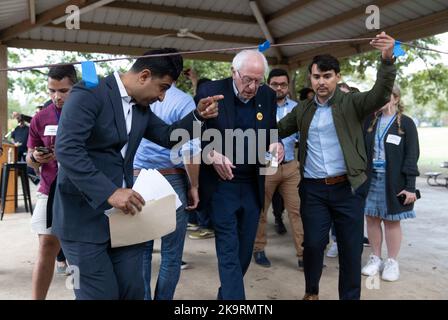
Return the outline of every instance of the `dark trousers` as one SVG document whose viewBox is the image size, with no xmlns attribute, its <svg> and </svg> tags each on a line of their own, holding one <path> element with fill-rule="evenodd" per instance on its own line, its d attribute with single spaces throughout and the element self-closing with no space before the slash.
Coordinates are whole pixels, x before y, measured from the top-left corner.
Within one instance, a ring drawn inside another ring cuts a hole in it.
<svg viewBox="0 0 448 320">
<path fill-rule="evenodd" d="M 283 199 L 280 193 L 279 193 L 277 189 L 273 195 L 272 200 L 272 202 L 273 214 L 276 219 L 282 219 L 282 215 L 285 209 Z"/>
<path fill-rule="evenodd" d="M 61 248 L 58 254 L 56 259 L 57 261 L 58 262 L 65 262 L 66 260 L 66 258 L 62 249 Z"/>
<path fill-rule="evenodd" d="M 304 179 L 299 187 L 301 202 L 301 212 L 304 231 L 304 269 L 306 285 L 306 293 L 319 294 L 319 283 L 322 271 L 325 247 L 328 243 L 329 231 L 333 221 L 337 237 L 339 264 L 339 299 L 360 299 L 361 287 L 361 264 L 363 229 L 365 196 L 358 193 L 353 193 L 349 183 L 345 182 L 333 185 L 327 185 L 315 182 L 311 179 Z"/>
<path fill-rule="evenodd" d="M 209 210 L 205 208 L 202 208 L 204 209 L 194 211 L 189 214 L 188 223 L 195 224 L 196 224 L 202 229 L 213 229 L 210 218 Z"/>
<path fill-rule="evenodd" d="M 257 194 L 256 185 L 255 181 L 251 183 L 219 182 L 212 198 L 210 215 L 215 231 L 215 242 L 218 261 L 218 266 L 221 285 L 218 294 L 218 299 L 231 300 L 241 300 L 245 299 L 245 294 L 243 278 L 250 264 L 254 242 L 258 226 L 259 218 L 261 209 Z"/>
<path fill-rule="evenodd" d="M 116 300 L 118 299 L 143 300 L 144 296 L 143 267 L 143 252 L 144 244 L 115 248 L 112 249 L 109 242 L 99 244 L 60 240 L 62 248 L 71 268 L 74 268 L 72 276 L 79 277 L 79 281 L 75 280 L 74 292 L 77 300 Z"/>
</svg>

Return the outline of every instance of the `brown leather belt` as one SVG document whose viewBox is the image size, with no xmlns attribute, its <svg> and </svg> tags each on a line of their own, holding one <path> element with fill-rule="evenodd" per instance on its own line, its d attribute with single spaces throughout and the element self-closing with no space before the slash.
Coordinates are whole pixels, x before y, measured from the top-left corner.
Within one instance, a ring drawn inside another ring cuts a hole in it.
<svg viewBox="0 0 448 320">
<path fill-rule="evenodd" d="M 167 168 L 165 169 L 156 169 L 163 175 L 167 175 L 182 174 L 186 174 L 186 172 L 184 169 L 180 168 Z M 134 169 L 133 172 L 134 176 L 138 176 L 141 170 L 142 169 Z"/>
<path fill-rule="evenodd" d="M 332 185 L 341 183 L 347 181 L 348 179 L 347 175 L 343 175 L 339 176 L 320 179 L 316 179 L 306 178 L 304 180 L 316 183 L 324 184 L 328 185 Z"/>
</svg>

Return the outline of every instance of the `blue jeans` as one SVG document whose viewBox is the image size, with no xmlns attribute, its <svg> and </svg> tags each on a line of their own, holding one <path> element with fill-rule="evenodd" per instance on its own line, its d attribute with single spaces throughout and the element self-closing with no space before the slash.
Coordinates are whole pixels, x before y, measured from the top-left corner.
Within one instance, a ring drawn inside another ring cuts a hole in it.
<svg viewBox="0 0 448 320">
<path fill-rule="evenodd" d="M 192 212 L 190 212 L 188 222 L 193 224 L 197 224 L 201 229 L 213 229 L 210 217 L 209 209 L 204 208 L 201 210 L 196 210 Z"/>
<path fill-rule="evenodd" d="M 187 176 L 183 174 L 177 174 L 173 175 L 166 175 L 165 177 L 177 193 L 183 205 L 176 210 L 176 227 L 175 231 L 161 238 L 161 261 L 159 273 L 154 295 L 154 300 L 172 300 L 180 275 L 183 250 L 187 224 L 188 220 L 188 213 L 184 210 L 187 203 Z M 151 265 L 154 241 L 150 241 L 145 244 L 143 256 L 143 275 L 145 290 L 144 300 L 151 300 Z"/>
</svg>

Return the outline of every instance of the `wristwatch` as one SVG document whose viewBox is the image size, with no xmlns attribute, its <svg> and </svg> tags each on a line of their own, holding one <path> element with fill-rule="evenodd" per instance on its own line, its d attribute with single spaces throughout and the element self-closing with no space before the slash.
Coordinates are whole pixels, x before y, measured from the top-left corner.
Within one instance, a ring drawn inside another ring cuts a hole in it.
<svg viewBox="0 0 448 320">
<path fill-rule="evenodd" d="M 201 116 L 197 109 L 196 108 L 193 112 L 193 114 L 196 119 L 197 120 L 201 122 L 205 121 L 206 119 Z"/>
</svg>

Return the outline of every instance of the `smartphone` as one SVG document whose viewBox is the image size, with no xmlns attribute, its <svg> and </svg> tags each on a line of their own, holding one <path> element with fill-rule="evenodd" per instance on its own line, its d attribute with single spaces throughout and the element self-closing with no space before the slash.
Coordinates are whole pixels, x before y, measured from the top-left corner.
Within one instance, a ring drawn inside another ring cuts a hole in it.
<svg viewBox="0 0 448 320">
<path fill-rule="evenodd" d="M 402 195 L 397 196 L 398 200 L 400 203 L 400 204 L 404 206 L 404 203 L 406 199 L 406 196 L 404 194 L 400 194 Z M 421 198 L 420 190 L 416 189 L 415 194 L 416 194 L 416 198 L 419 199 Z"/>
<path fill-rule="evenodd" d="M 38 147 L 36 147 L 36 151 L 40 152 L 44 154 L 47 154 L 52 153 L 52 150 L 46 147 L 40 146 Z"/>
</svg>

